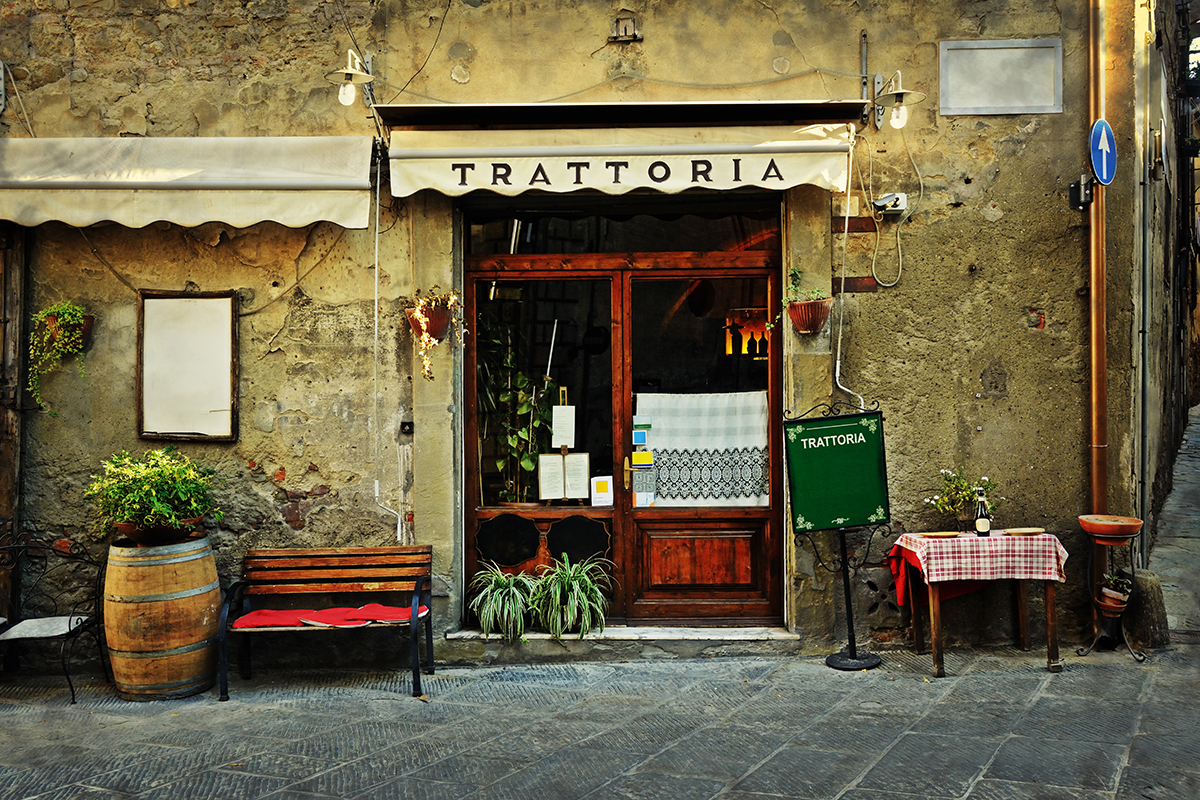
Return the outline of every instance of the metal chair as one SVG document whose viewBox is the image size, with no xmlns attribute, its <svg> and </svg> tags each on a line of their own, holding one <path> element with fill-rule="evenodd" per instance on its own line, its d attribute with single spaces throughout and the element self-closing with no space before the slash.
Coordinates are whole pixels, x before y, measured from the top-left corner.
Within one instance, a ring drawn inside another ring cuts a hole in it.
<svg viewBox="0 0 1200 800">
<path fill-rule="evenodd" d="M 77 701 L 70 671 L 70 664 L 75 644 L 83 634 L 90 634 L 95 640 L 105 678 L 111 682 L 111 676 L 104 652 L 102 614 L 103 565 L 83 544 L 64 538 L 51 541 L 38 539 L 24 533 L 14 534 L 12 519 L 0 519 L 0 574 L 7 572 L 9 580 L 0 583 L 0 614 L 6 609 L 9 619 L 0 621 L 0 643 L 23 641 L 60 641 L 60 661 L 71 693 L 71 705 Z"/>
</svg>

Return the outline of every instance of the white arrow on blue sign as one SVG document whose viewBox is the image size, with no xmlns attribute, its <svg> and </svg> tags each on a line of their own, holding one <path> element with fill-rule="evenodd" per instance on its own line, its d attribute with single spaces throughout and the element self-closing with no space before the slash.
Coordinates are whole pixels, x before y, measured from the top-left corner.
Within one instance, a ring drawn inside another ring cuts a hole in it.
<svg viewBox="0 0 1200 800">
<path fill-rule="evenodd" d="M 1092 127 L 1090 137 L 1090 150 L 1091 164 L 1097 180 L 1104 185 L 1110 185 L 1114 178 L 1117 158 L 1114 135 L 1110 126 L 1104 119 L 1096 121 Z"/>
</svg>

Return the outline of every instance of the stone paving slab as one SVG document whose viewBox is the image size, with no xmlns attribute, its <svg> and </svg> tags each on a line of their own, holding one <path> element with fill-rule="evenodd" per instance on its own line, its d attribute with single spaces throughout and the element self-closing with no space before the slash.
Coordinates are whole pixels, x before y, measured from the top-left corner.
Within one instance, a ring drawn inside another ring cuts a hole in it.
<svg viewBox="0 0 1200 800">
<path fill-rule="evenodd" d="M 199 800 L 278 800 L 501 800 L 693 800 L 1114 800 L 1200 797 L 1200 645 L 1178 645 L 1155 652 L 1140 666 L 1121 649 L 1078 657 L 1064 644 L 1065 672 L 1048 674 L 1042 654 L 1005 648 L 955 651 L 949 677 L 928 678 L 928 656 L 885 650 L 880 669 L 848 673 L 828 669 L 821 658 L 758 657 L 614 663 L 441 668 L 431 679 L 428 702 L 410 697 L 403 674 L 305 671 L 271 673 L 238 683 L 231 702 L 217 702 L 215 690 L 178 702 L 126 703 L 103 681 L 83 677 L 77 706 L 70 706 L 59 676 L 0 674 L 0 797 L 4 800 Z"/>
</svg>

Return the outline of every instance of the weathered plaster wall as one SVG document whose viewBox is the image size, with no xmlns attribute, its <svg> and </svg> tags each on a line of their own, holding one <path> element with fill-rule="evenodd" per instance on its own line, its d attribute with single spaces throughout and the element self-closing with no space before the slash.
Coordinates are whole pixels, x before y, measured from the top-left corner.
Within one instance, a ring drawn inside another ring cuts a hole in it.
<svg viewBox="0 0 1200 800">
<path fill-rule="evenodd" d="M 1063 603 L 1067 633 L 1083 626 L 1083 550 L 1073 517 L 1087 509 L 1087 218 L 1067 208 L 1067 186 L 1086 170 L 1087 3 L 959 2 L 868 4 L 827 0 L 772 6 L 754 0 L 622 3 L 597 0 L 403 0 L 375 3 L 252 3 L 108 0 L 66 7 L 48 0 L 22 0 L 6 5 L 0 52 L 22 96 L 0 118 L 0 135 L 28 136 L 20 108 L 40 136 L 369 134 L 375 130 L 361 105 L 343 109 L 322 75 L 344 62 L 349 28 L 373 61 L 379 102 L 498 102 L 858 98 L 859 30 L 867 32 L 870 73 L 903 69 L 905 84 L 930 96 L 912 109 L 906 132 L 864 130 L 855 153 L 855 194 L 907 191 L 917 210 L 902 228 L 903 273 L 894 219 L 880 223 L 879 244 L 869 232 L 842 237 L 811 228 L 829 222 L 829 206 L 792 192 L 793 249 L 804 239 L 821 252 L 788 253 L 814 275 L 900 277 L 896 287 L 846 296 L 842 381 L 885 411 L 892 512 L 901 529 L 942 527 L 922 506 L 944 466 L 989 474 L 1008 498 L 997 523 L 1040 525 L 1061 536 L 1073 553 Z M 266 224 L 244 232 L 95 229 L 87 232 L 107 261 L 139 287 L 243 288 L 249 316 L 243 318 L 242 442 L 184 448 L 217 462 L 230 484 L 225 535 L 257 543 L 307 537 L 383 541 L 394 535 L 394 520 L 374 505 L 371 480 L 377 442 L 388 498 L 418 506 L 416 535 L 439 545 L 439 571 L 452 582 L 458 558 L 453 439 L 444 435 L 456 404 L 452 359 L 439 355 L 437 382 L 411 390 L 411 347 L 398 327 L 399 298 L 449 277 L 450 206 L 403 202 L 384 215 L 380 275 L 385 323 L 380 344 L 381 411 L 372 415 L 370 236 L 320 225 L 297 233 Z M 100 316 L 87 380 L 61 372 L 48 387 L 64 419 L 30 419 L 27 518 L 34 527 L 82 526 L 80 488 L 100 458 L 132 441 L 133 298 L 73 231 L 53 224 L 35 232 L 34 305 L 66 297 L 94 304 Z M 944 118 L 937 113 L 938 40 L 1040 37 L 1063 39 L 1065 111 L 1061 114 Z M 1109 197 L 1110 510 L 1131 511 L 1131 378 L 1135 177 L 1124 162 Z M 1133 3 L 1109 4 L 1109 111 L 1121 148 L 1130 146 L 1133 41 L 1125 33 Z M 831 636 L 834 583 L 811 570 L 811 554 L 802 549 L 788 554 L 794 627 L 813 637 Z M 789 405 L 795 412 L 829 397 L 833 359 L 831 338 L 787 345 Z M 614 18 L 623 7 L 635 12 L 642 42 L 609 44 Z M 957 635 L 994 637 L 999 623 L 948 625 Z M 410 412 L 425 415 L 412 443 L 395 431 Z M 899 618 L 882 612 L 870 621 L 885 633 Z M 287 512 L 306 517 L 302 533 L 286 527 Z M 867 599 L 879 584 L 867 574 L 859 584 Z"/>
<path fill-rule="evenodd" d="M 396 541 L 396 518 L 376 506 L 374 480 L 380 479 L 381 503 L 397 509 L 409 478 L 400 465 L 411 463 L 412 439 L 399 433 L 399 421 L 412 416 L 410 336 L 399 298 L 411 292 L 407 270 L 393 271 L 408 262 L 407 238 L 392 237 L 381 250 L 387 261 L 380 271 L 378 393 L 375 375 L 373 236 L 367 231 L 350 231 L 324 223 L 293 230 L 266 222 L 244 231 L 217 224 L 189 230 L 163 224 L 134 232 L 114 225 L 93 227 L 85 235 L 55 223 L 37 229 L 33 257 L 33 308 L 66 298 L 84 304 L 97 318 L 83 378 L 70 368 L 57 370 L 44 383 L 43 394 L 60 416 L 28 414 L 25 471 L 25 526 L 34 530 L 79 532 L 88 526 L 83 490 L 106 456 L 124 448 L 136 453 L 157 443 L 136 440 L 137 295 L 126 284 L 142 289 L 214 291 L 238 290 L 240 309 L 240 438 L 236 443 L 181 443 L 180 450 L 217 468 L 222 484 L 217 496 L 227 516 L 211 533 L 225 575 L 246 547 L 386 543 Z"/>
<path fill-rule="evenodd" d="M 357 1 L 285 3 L 269 0 L 245 3 L 214 0 L 103 0 L 66 3 L 49 0 L 20 0 L 5 5 L 0 37 L 0 55 L 10 71 L 20 94 L 0 120 L 4 136 L 29 136 L 19 116 L 22 106 L 37 136 L 120 136 L 344 135 L 371 131 L 363 105 L 344 110 L 322 75 L 345 64 L 349 25 L 358 37 L 368 40 L 373 4 Z"/>
</svg>

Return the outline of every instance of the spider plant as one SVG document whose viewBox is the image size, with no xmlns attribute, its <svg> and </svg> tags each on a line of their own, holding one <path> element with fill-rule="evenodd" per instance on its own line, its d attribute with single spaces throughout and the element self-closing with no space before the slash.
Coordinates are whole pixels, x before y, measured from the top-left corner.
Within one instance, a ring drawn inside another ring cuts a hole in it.
<svg viewBox="0 0 1200 800">
<path fill-rule="evenodd" d="M 526 614 L 531 610 L 531 599 L 536 589 L 537 579 L 526 573 L 507 574 L 495 563 L 486 564 L 473 578 L 470 586 L 475 595 L 468 605 L 478 617 L 485 637 L 495 630 L 509 643 L 515 643 L 523 637 Z"/>
<path fill-rule="evenodd" d="M 612 580 L 607 570 L 615 566 L 609 559 L 591 557 L 572 565 L 566 553 L 551 567 L 543 567 L 532 600 L 533 614 L 553 639 L 561 639 L 563 633 L 578 629 L 580 640 L 593 628 L 603 633 L 605 613 L 609 602 L 604 593 L 611 589 Z"/>
</svg>

